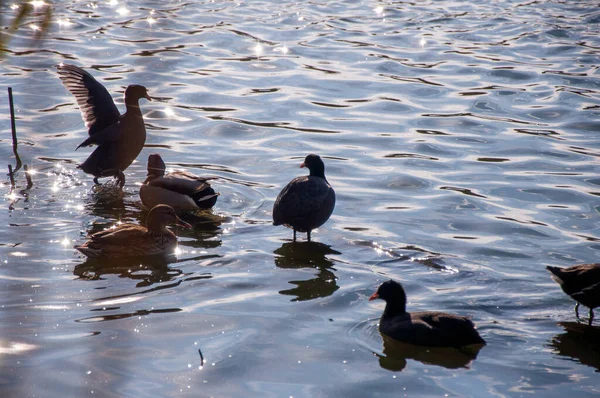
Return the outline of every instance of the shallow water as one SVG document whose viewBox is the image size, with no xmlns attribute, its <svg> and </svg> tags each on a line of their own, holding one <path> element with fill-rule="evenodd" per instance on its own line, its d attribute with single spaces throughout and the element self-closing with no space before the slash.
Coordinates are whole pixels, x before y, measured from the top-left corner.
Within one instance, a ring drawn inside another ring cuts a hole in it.
<svg viewBox="0 0 600 398">
<path fill-rule="evenodd" d="M 7 176 L 0 187 L 6 210 L 0 213 L 0 386 L 3 396 L 195 396 L 347 396 L 590 396 L 600 393 L 600 347 L 597 329 L 577 325 L 571 301 L 550 278 L 544 266 L 598 262 L 600 231 L 600 129 L 599 34 L 600 10 L 594 1 L 394 2 L 130 1 L 117 4 L 57 1 L 50 33 L 44 42 L 35 46 L 29 20 L 17 32 L 0 67 L 2 85 L 14 87 L 20 158 L 36 172 L 29 190 L 22 168 L 16 175 L 17 188 L 12 197 Z M 169 167 L 220 177 L 212 184 L 221 194 L 214 210 L 197 222 L 194 231 L 177 231 L 181 249 L 176 262 L 89 262 L 71 247 L 92 232 L 119 221 L 142 222 L 145 216 L 137 195 L 149 153 L 160 152 Z M 76 169 L 91 149 L 74 149 L 87 136 L 73 97 L 61 84 L 54 66 L 63 61 L 84 67 L 110 90 L 121 110 L 123 88 L 130 83 L 146 84 L 154 101 L 141 103 L 148 130 L 146 147 L 128 171 L 124 198 L 108 201 L 91 194 L 91 178 Z M 366 299 L 388 277 L 404 282 L 411 310 L 442 310 L 471 316 L 488 344 L 471 363 L 448 353 L 384 346 L 376 326 L 384 304 Z M 271 208 L 278 191 L 291 179 L 306 172 L 297 168 L 306 154 L 314 152 L 325 158 L 327 176 L 338 196 L 333 217 L 313 234 L 313 243 L 291 243 L 291 230 L 271 226 Z M 7 101 L 2 101 L 3 133 L 0 137 L 0 157 L 14 166 Z M 3 21 L 16 13 L 7 6 L 1 9 Z"/>
</svg>

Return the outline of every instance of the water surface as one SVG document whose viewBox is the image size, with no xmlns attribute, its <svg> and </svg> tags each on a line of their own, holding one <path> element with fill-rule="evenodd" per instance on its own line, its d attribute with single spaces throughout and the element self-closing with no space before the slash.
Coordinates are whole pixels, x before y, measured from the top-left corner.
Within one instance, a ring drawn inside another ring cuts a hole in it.
<svg viewBox="0 0 600 398">
<path fill-rule="evenodd" d="M 584 397 L 600 394 L 598 326 L 589 329 L 576 321 L 571 301 L 550 278 L 544 266 L 598 262 L 600 231 L 600 157 L 599 9 L 594 1 L 380 2 L 164 1 L 88 2 L 56 2 L 50 32 L 44 42 L 35 45 L 30 19 L 19 28 L 0 67 L 2 85 L 14 87 L 20 157 L 35 173 L 29 190 L 22 168 L 16 175 L 17 188 L 11 196 L 7 177 L 0 186 L 5 210 L 0 213 L 0 386 L 3 396 L 105 396 L 109 397 L 210 396 L 312 397 L 317 396 L 435 396 L 512 397 L 534 395 Z M 89 234 L 119 221 L 142 223 L 146 216 L 137 195 L 149 153 L 159 152 L 170 168 L 219 177 L 213 185 L 221 194 L 213 211 L 197 222 L 194 231 L 177 231 L 181 248 L 176 262 L 90 262 L 72 248 Z M 147 146 L 126 173 L 125 197 L 108 202 L 91 195 L 92 179 L 75 168 L 91 149 L 74 149 L 87 136 L 74 99 L 61 84 L 54 66 L 62 61 L 84 67 L 108 88 L 121 111 L 124 87 L 135 82 L 147 86 L 154 101 L 141 103 L 148 130 Z M 488 343 L 473 362 L 449 353 L 385 345 L 376 327 L 384 303 L 366 300 L 383 280 L 401 280 L 407 290 L 409 310 L 442 310 L 471 316 Z M 298 167 L 307 153 L 320 153 L 338 198 L 331 220 L 312 234 L 314 242 L 291 243 L 292 230 L 271 226 L 271 209 L 277 193 L 291 179 L 306 172 Z M 0 158 L 15 166 L 6 101 L 2 101 L 3 133 L 0 137 Z M 5 21 L 17 12 L 6 6 L 0 10 Z"/>
</svg>

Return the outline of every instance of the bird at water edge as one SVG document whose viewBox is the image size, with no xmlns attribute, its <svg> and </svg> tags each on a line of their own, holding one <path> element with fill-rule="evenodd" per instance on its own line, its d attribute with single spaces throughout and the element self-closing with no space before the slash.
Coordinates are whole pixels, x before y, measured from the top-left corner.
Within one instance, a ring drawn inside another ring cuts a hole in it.
<svg viewBox="0 0 600 398">
<path fill-rule="evenodd" d="M 309 154 L 300 167 L 309 169 L 309 175 L 296 177 L 286 185 L 276 198 L 273 208 L 273 226 L 283 225 L 293 229 L 293 241 L 296 242 L 296 232 L 307 232 L 307 241 L 311 241 L 311 231 L 321 226 L 330 218 L 335 206 L 335 193 L 325 176 L 325 166 L 319 155 Z"/>
<path fill-rule="evenodd" d="M 125 182 L 124 172 L 141 152 L 146 140 L 146 131 L 142 114 L 139 105 L 139 100 L 143 98 L 150 100 L 146 87 L 139 85 L 130 85 L 125 89 L 124 98 L 126 112 L 121 115 L 107 89 L 90 74 L 84 70 L 76 66 L 68 64 L 59 64 L 57 68 L 59 77 L 65 86 L 74 96 L 79 107 L 89 135 L 78 147 L 94 145 L 98 146 L 86 160 L 78 167 L 86 173 L 94 176 L 94 182 L 99 185 L 98 178 L 112 176 L 116 177 L 121 188 Z"/>
<path fill-rule="evenodd" d="M 124 224 L 98 232 L 90 236 L 87 242 L 73 247 L 88 257 L 95 258 L 110 258 L 139 257 L 159 255 L 169 255 L 173 254 L 177 245 L 177 236 L 166 227 L 171 224 L 190 229 L 191 225 L 180 219 L 176 214 L 173 208 L 167 205 L 158 205 L 151 209 L 146 220 L 146 227 L 134 224 Z"/>
</svg>

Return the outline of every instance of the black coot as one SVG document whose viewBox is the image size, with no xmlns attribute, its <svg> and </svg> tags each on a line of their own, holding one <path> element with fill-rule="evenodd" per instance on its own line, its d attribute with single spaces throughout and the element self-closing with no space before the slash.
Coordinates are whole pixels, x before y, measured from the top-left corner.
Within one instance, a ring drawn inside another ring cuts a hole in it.
<svg viewBox="0 0 600 398">
<path fill-rule="evenodd" d="M 273 225 L 283 225 L 293 229 L 293 240 L 296 241 L 296 231 L 307 233 L 307 240 L 310 241 L 310 234 L 312 230 L 321 226 L 329 219 L 335 206 L 335 192 L 324 176 L 325 165 L 318 155 L 310 154 L 305 159 L 301 166 L 309 169 L 310 175 L 298 177 L 289 182 L 279 194 L 274 204 L 273 211 Z"/>
<path fill-rule="evenodd" d="M 391 280 L 382 284 L 368 300 L 382 299 L 387 303 L 380 321 L 379 327 L 382 334 L 397 340 L 416 345 L 460 348 L 475 344 L 486 344 L 478 333 L 472 321 L 467 317 L 440 312 L 418 312 L 410 313 L 406 312 L 406 294 L 401 284 Z"/>
</svg>

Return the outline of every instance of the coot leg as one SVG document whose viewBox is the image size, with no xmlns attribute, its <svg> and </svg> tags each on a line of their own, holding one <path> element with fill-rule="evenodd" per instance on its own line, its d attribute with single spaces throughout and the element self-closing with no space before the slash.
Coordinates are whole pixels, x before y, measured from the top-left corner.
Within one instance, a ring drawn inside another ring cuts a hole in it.
<svg viewBox="0 0 600 398">
<path fill-rule="evenodd" d="M 297 230 L 293 229 L 293 242 L 297 241 L 296 240 L 296 231 Z"/>
<path fill-rule="evenodd" d="M 310 236 L 311 231 L 309 229 L 307 232 L 307 241 L 309 242 L 311 241 Z"/>
<path fill-rule="evenodd" d="M 594 314 L 593 309 L 590 308 L 589 313 L 589 321 L 588 325 L 591 326 L 592 326 L 592 323 L 594 318 Z"/>
<path fill-rule="evenodd" d="M 125 177 L 124 173 L 120 170 L 117 170 L 117 174 L 116 177 L 120 188 L 122 189 L 125 183 Z"/>
<path fill-rule="evenodd" d="M 95 177 L 93 180 L 93 181 L 96 185 L 100 185 L 99 180 L 98 182 L 98 177 Z"/>
<path fill-rule="evenodd" d="M 578 312 L 579 306 L 580 304 L 577 302 L 575 307 L 576 317 L 579 321 L 580 317 Z"/>
</svg>

